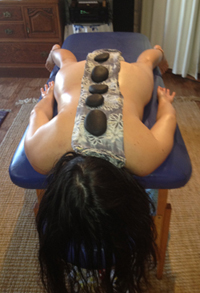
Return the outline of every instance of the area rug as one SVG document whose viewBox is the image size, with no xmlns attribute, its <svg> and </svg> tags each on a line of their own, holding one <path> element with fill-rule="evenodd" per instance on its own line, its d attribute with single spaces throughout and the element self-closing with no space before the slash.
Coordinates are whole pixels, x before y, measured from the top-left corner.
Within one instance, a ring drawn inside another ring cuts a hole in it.
<svg viewBox="0 0 200 293">
<path fill-rule="evenodd" d="M 26 104 L 21 107 L 20 111 L 0 146 L 0 245 L 0 292 L 7 293 L 40 293 L 44 292 L 39 279 L 39 271 L 37 258 L 38 240 L 34 220 L 33 207 L 36 201 L 36 195 L 34 190 L 25 190 L 14 185 L 10 180 L 8 170 L 11 159 L 28 123 L 29 113 L 34 105 Z M 191 159 L 193 168 L 192 177 L 185 187 L 175 190 L 170 190 L 168 200 L 172 205 L 172 215 L 170 229 L 170 238 L 167 250 L 163 279 L 158 281 L 155 276 L 155 270 L 150 275 L 150 281 L 152 285 L 151 293 L 169 293 L 173 292 L 178 293 L 200 293 L 200 287 L 200 193 L 199 181 L 200 169 L 200 159 L 199 155 L 200 137 L 200 110 L 194 101 L 183 97 L 178 97 L 174 104 L 177 110 L 177 119 Z"/>
<path fill-rule="evenodd" d="M 0 127 L 1 125 L 10 111 L 11 110 L 8 110 L 0 109 Z"/>
</svg>

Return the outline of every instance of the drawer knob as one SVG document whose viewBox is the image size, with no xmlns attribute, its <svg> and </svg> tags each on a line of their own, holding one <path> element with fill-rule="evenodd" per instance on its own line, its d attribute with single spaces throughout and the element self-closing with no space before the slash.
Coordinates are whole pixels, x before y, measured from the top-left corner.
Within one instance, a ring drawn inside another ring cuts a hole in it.
<svg viewBox="0 0 200 293">
<path fill-rule="evenodd" d="M 3 16 L 7 18 L 9 18 L 13 15 L 8 11 L 4 11 L 6 12 L 3 12 Z"/>
<path fill-rule="evenodd" d="M 42 57 L 48 57 L 49 53 L 45 51 L 44 51 L 40 53 Z"/>
<path fill-rule="evenodd" d="M 8 36 L 9 35 L 13 34 L 13 30 L 8 28 L 8 29 L 5 30 L 5 32 Z"/>
</svg>

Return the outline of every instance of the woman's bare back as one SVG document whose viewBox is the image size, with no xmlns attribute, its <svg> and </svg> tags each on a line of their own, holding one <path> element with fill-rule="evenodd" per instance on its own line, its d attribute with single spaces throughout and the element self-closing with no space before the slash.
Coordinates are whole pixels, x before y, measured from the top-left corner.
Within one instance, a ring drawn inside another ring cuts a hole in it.
<svg viewBox="0 0 200 293">
<path fill-rule="evenodd" d="M 143 66 L 136 63 L 131 64 L 123 61 L 121 61 L 121 67 L 118 80 L 120 90 L 124 98 L 124 107 L 132 109 L 134 115 L 138 116 L 142 120 L 144 106 L 148 103 L 151 97 L 152 92 L 153 88 L 153 77 L 151 71 L 146 69 L 144 70 Z M 73 63 L 64 65 L 58 73 L 55 80 L 55 87 L 54 92 L 56 100 L 57 100 L 59 109 L 65 107 L 69 107 L 70 103 L 71 103 L 76 112 L 76 110 L 80 96 L 81 84 L 82 78 L 84 73 L 85 61 L 79 62 L 73 62 Z M 145 82 L 145 87 L 143 86 Z"/>
</svg>

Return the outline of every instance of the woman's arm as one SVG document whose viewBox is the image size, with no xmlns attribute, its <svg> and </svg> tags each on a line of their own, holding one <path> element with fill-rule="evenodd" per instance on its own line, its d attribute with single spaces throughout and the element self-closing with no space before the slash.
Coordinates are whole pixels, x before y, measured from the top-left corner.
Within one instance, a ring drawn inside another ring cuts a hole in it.
<svg viewBox="0 0 200 293">
<path fill-rule="evenodd" d="M 174 135 L 176 127 L 176 112 L 172 104 L 172 103 L 174 99 L 175 93 L 174 91 L 171 95 L 169 90 L 164 88 L 158 87 L 158 109 L 157 113 L 156 122 L 152 128 L 151 127 L 151 132 L 157 140 L 161 143 L 161 147 L 163 148 L 163 152 L 168 153 L 166 154 L 170 153 L 174 143 Z"/>
<path fill-rule="evenodd" d="M 45 86 L 45 90 L 41 87 L 41 92 L 42 98 L 36 105 L 32 111 L 30 116 L 29 123 L 29 127 L 26 136 L 26 140 L 30 139 L 34 134 L 40 127 L 48 122 L 52 119 L 53 115 L 54 95 L 53 96 L 54 87 L 54 83 L 53 81 L 49 83 L 49 88 L 47 84 Z"/>
</svg>

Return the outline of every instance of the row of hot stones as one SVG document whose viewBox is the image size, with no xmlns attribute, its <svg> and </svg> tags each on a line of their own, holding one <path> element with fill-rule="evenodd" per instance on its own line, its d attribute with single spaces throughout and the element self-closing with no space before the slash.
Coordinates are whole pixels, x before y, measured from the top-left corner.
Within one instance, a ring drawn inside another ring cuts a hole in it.
<svg viewBox="0 0 200 293">
<path fill-rule="evenodd" d="M 98 84 L 93 84 L 89 86 L 89 91 L 91 94 L 86 99 L 86 105 L 92 108 L 96 108 L 104 104 L 104 97 L 101 95 L 108 91 L 108 86 L 104 84 L 99 84 L 107 79 L 109 75 L 108 69 L 104 66 L 100 65 L 98 65 L 93 68 L 91 75 L 91 79 Z M 87 115 L 84 122 L 84 126 L 86 130 L 90 133 L 95 136 L 99 136 L 104 134 L 107 128 L 107 118 L 104 112 L 98 109 L 94 109 L 96 110 L 91 110 Z M 109 53 L 104 53 L 97 55 L 94 59 L 97 63 L 102 63 L 108 60 L 109 56 Z"/>
</svg>

